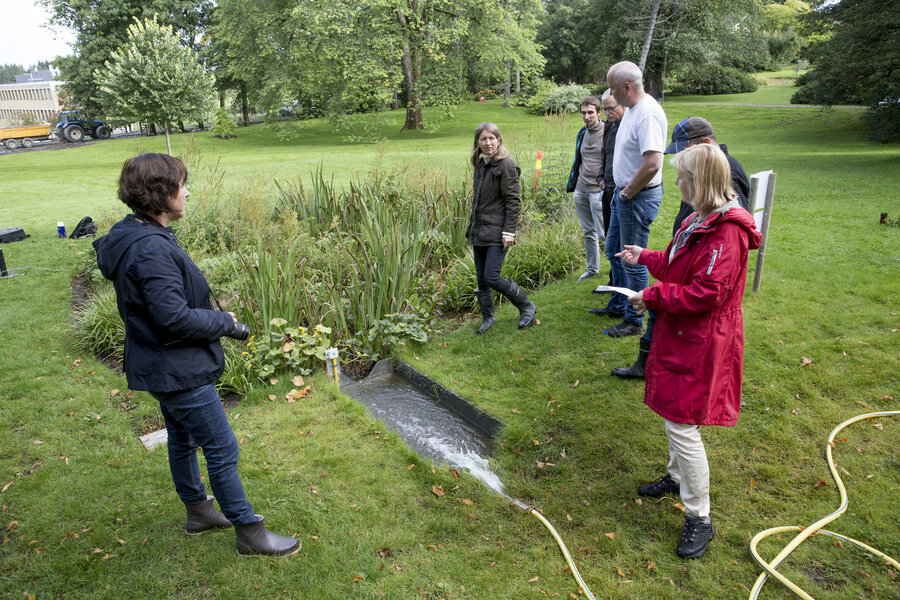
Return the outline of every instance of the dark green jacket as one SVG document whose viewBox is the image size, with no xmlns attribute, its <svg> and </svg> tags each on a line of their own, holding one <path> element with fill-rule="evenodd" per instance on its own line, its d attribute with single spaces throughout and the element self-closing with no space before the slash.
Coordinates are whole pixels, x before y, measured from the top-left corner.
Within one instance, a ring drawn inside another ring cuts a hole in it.
<svg viewBox="0 0 900 600">
<path fill-rule="evenodd" d="M 473 179 L 474 185 L 472 203 L 472 210 L 466 235 L 469 244 L 475 246 L 502 246 L 502 233 L 515 235 L 520 209 L 520 168 L 509 156 L 496 163 L 482 161 L 475 167 Z"/>
</svg>

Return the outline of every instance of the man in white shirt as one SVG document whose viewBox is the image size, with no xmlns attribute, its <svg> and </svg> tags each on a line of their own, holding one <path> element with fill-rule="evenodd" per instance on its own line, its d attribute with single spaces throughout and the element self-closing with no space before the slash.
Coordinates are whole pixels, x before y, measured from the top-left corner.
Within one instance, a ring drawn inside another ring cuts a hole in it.
<svg viewBox="0 0 900 600">
<path fill-rule="evenodd" d="M 619 281 L 619 285 L 638 291 L 648 286 L 649 279 L 646 267 L 641 265 L 630 265 L 615 256 L 626 244 L 646 247 L 649 237 L 650 226 L 658 214 L 662 196 L 662 175 L 663 153 L 667 144 L 667 119 L 661 107 L 655 99 L 644 91 L 641 70 L 629 60 L 614 64 L 609 70 L 606 78 L 616 102 L 627 109 L 619 124 L 613 161 L 613 176 L 616 187 L 605 249 L 613 271 L 613 281 Z M 642 334 L 644 314 L 638 314 L 622 294 L 613 294 L 607 307 L 597 312 L 615 318 L 623 318 L 622 322 L 603 331 L 608 335 L 618 337 Z"/>
</svg>

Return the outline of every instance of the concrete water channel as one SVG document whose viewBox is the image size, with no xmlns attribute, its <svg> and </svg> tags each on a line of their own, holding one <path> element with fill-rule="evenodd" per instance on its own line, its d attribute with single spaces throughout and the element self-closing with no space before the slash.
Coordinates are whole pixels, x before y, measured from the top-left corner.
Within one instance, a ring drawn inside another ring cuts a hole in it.
<svg viewBox="0 0 900 600">
<path fill-rule="evenodd" d="M 497 492 L 505 495 L 502 483 L 490 469 L 487 458 L 494 449 L 494 438 L 503 426 L 502 422 L 482 411 L 460 396 L 401 361 L 384 360 L 377 363 L 370 374 L 358 383 L 342 382 L 341 391 L 364 405 L 372 416 L 381 420 L 404 439 L 409 446 L 419 454 L 467 471 Z"/>
</svg>

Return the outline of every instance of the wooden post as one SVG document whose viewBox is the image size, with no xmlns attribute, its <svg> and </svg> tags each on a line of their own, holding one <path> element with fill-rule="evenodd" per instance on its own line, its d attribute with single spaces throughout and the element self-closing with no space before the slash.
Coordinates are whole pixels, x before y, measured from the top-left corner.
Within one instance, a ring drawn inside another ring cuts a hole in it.
<svg viewBox="0 0 900 600">
<path fill-rule="evenodd" d="M 767 183 L 765 191 L 764 205 L 762 211 L 762 218 L 760 226 L 760 232 L 762 236 L 761 244 L 758 250 L 756 266 L 754 275 L 753 292 L 758 293 L 760 288 L 767 244 L 767 240 L 773 204 L 776 177 L 776 173 L 770 171 L 766 173 L 755 174 L 751 184 L 751 198 L 755 199 L 758 193 L 759 181 L 757 175 L 767 176 Z M 752 207 L 755 215 L 758 209 L 755 203 Z"/>
</svg>

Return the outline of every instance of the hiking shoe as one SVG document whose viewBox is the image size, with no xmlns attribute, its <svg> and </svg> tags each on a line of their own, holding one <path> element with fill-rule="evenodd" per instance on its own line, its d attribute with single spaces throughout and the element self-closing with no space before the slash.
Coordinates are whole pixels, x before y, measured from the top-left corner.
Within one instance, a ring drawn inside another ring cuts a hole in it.
<svg viewBox="0 0 900 600">
<path fill-rule="evenodd" d="M 639 486 L 638 495 L 659 498 L 668 494 L 680 494 L 680 484 L 675 481 L 668 472 L 665 475 L 652 482 Z"/>
<path fill-rule="evenodd" d="M 581 275 L 578 279 L 578 281 L 581 281 L 594 277 L 600 273 L 587 271 Z"/>
<path fill-rule="evenodd" d="M 611 337 L 616 338 L 642 334 L 642 323 L 631 323 L 624 321 L 614 326 L 603 330 L 604 332 Z"/>
<path fill-rule="evenodd" d="M 690 559 L 697 558 L 703 555 L 707 551 L 708 543 L 715 537 L 715 529 L 711 521 L 707 522 L 703 519 L 686 515 L 682 537 L 677 547 L 676 552 L 679 557 Z"/>
<path fill-rule="evenodd" d="M 612 310 L 608 307 L 603 308 L 593 308 L 589 309 L 589 313 L 598 316 L 604 316 L 609 317 L 615 319 L 620 319 L 624 317 L 624 314 Z"/>
</svg>

